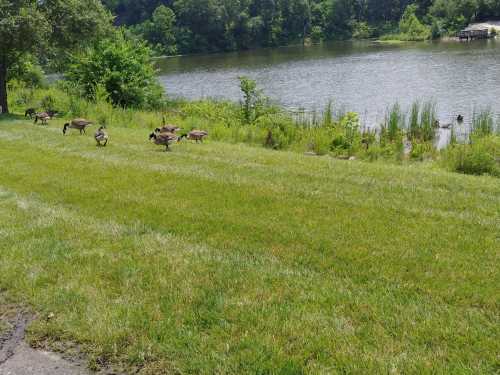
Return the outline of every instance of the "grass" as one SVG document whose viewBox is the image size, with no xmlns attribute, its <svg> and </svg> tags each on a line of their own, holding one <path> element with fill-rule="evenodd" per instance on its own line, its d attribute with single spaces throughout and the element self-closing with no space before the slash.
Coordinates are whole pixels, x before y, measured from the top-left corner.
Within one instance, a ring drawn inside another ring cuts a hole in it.
<svg viewBox="0 0 500 375">
<path fill-rule="evenodd" d="M 107 148 L 97 149 L 91 136 L 61 135 L 62 119 L 42 128 L 14 116 L 0 120 L 0 275 L 0 286 L 14 301 L 30 304 L 39 317 L 30 328 L 31 340 L 79 342 L 94 369 L 104 364 L 121 364 L 145 374 L 177 373 L 194 374 L 443 373 L 466 374 L 493 373 L 498 370 L 499 337 L 498 262 L 500 239 L 500 185 L 496 178 L 463 176 L 418 164 L 404 167 L 377 163 L 350 162 L 213 141 L 200 145 L 184 143 L 173 147 L 171 154 L 148 142 L 146 129 L 108 127 L 111 140 Z"/>
</svg>

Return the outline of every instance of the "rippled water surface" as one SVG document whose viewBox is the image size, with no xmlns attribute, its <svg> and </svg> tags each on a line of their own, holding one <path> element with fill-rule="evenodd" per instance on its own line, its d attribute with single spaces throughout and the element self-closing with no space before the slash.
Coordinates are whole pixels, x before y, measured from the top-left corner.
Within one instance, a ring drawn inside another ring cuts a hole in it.
<svg viewBox="0 0 500 375">
<path fill-rule="evenodd" d="M 449 121 L 460 112 L 469 118 L 474 109 L 490 106 L 495 113 L 500 113 L 500 39 L 467 43 L 448 42 L 392 45 L 385 45 L 372 42 L 354 43 L 338 43 L 309 47 L 291 47 L 222 54 L 168 58 L 160 61 L 161 76 L 160 80 L 170 94 L 190 98 L 213 97 L 240 100 L 237 76 L 246 75 L 256 80 L 266 95 L 285 106 L 293 109 L 322 110 L 331 99 L 337 108 L 359 112 L 365 123 L 372 124 L 381 120 L 388 106 L 396 102 L 406 109 L 415 100 L 435 99 L 441 121 Z"/>
</svg>

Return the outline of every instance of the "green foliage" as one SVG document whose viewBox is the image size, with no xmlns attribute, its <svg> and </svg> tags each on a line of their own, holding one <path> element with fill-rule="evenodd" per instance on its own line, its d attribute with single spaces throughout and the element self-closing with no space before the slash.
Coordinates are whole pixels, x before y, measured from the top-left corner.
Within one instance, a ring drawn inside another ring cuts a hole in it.
<svg viewBox="0 0 500 375">
<path fill-rule="evenodd" d="M 255 121 L 262 115 L 270 110 L 273 112 L 271 107 L 268 104 L 268 99 L 263 95 L 262 90 L 257 88 L 257 83 L 253 80 L 247 77 L 241 76 L 239 78 L 240 84 L 240 88 L 243 95 L 243 100 L 241 104 L 241 109 L 243 118 L 246 123 L 249 124 Z"/>
<path fill-rule="evenodd" d="M 324 39 L 323 30 L 321 26 L 316 26 L 313 26 L 311 30 L 310 36 L 313 43 L 319 43 Z"/>
<path fill-rule="evenodd" d="M 235 50 L 283 45 L 309 39 L 316 44 L 323 40 L 362 39 L 381 36 L 385 40 L 405 40 L 418 41 L 438 38 L 445 34 L 452 34 L 474 20 L 495 19 L 500 16 L 500 2 L 493 0 L 342 0 L 261 0 L 232 1 L 210 0 L 154 0 L 142 1 L 120 0 L 105 0 L 106 5 L 116 13 L 121 24 L 131 25 L 155 45 L 169 47 L 163 53 L 172 53 L 170 46 L 176 45 L 179 53 L 192 53 Z M 164 22 L 155 22 L 155 13 L 159 6 L 169 10 Z M 168 42 L 154 43 L 152 34 L 168 35 Z M 162 31 L 150 33 L 153 29 Z"/>
<path fill-rule="evenodd" d="M 367 39 L 373 36 L 373 29 L 371 28 L 367 22 L 353 22 L 352 29 L 352 38 L 355 39 Z"/>
<path fill-rule="evenodd" d="M 161 54 L 170 55 L 175 55 L 177 52 L 176 40 L 174 26 L 175 28 L 176 16 L 172 9 L 161 4 L 154 12 L 151 19 L 144 22 L 138 25 L 133 28 L 134 32 L 140 35 L 152 45 L 155 50 Z"/>
<path fill-rule="evenodd" d="M 400 105 L 397 103 L 390 107 L 386 115 L 385 120 L 381 127 L 381 138 L 385 141 L 393 142 L 399 139 L 402 135 L 402 131 L 405 126 L 405 118 L 404 114 L 401 109 Z"/>
<path fill-rule="evenodd" d="M 403 40 L 414 41 L 428 40 L 431 36 L 430 28 L 422 24 L 416 15 L 417 7 L 416 5 L 409 5 L 406 9 L 400 22 L 399 27 L 401 34 Z"/>
<path fill-rule="evenodd" d="M 482 137 L 491 135 L 495 133 L 496 127 L 495 121 L 494 119 L 494 115 L 490 108 L 486 108 L 478 112 L 474 111 L 472 119 L 471 132 L 472 137 Z"/>
<path fill-rule="evenodd" d="M 87 42 L 103 34 L 109 26 L 111 18 L 100 2 L 93 0 L 74 0 L 70 2 L 63 0 L 37 1 L 33 0 L 20 0 L 14 1 L 0 0 L 0 106 L 3 112 L 8 112 L 7 84 L 12 68 L 18 78 L 30 72 L 23 69 L 34 68 L 24 64 L 27 55 L 36 53 L 46 59 L 57 57 L 60 62 L 65 60 L 61 52 L 83 47 Z"/>
<path fill-rule="evenodd" d="M 11 66 L 8 72 L 8 76 L 10 80 L 16 80 L 20 82 L 28 88 L 32 88 L 45 87 L 46 85 L 45 73 L 40 65 L 36 61 L 34 57 L 29 55 L 25 55 L 23 59 L 18 61 Z"/>
<path fill-rule="evenodd" d="M 112 104 L 123 107 L 150 108 L 158 108 L 162 103 L 162 89 L 156 81 L 155 70 L 153 66 L 151 50 L 143 43 L 125 38 L 123 33 L 119 32 L 113 38 L 101 40 L 83 53 L 74 56 L 71 64 L 66 73 L 66 79 L 81 87 L 86 97 L 91 100 L 95 100 L 97 88 L 102 85 L 105 89 Z"/>
<path fill-rule="evenodd" d="M 467 144 L 457 144 L 445 151 L 444 162 L 453 171 L 466 174 L 477 175 L 489 174 L 490 175 L 500 177 L 500 137 L 496 136 L 490 136 L 486 137 L 473 137 L 471 143 Z"/>
</svg>

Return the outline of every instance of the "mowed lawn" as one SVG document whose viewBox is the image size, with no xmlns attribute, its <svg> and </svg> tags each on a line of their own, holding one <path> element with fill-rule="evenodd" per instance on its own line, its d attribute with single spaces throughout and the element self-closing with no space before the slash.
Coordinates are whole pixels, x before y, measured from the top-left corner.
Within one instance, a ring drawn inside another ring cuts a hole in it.
<svg viewBox="0 0 500 375">
<path fill-rule="evenodd" d="M 77 342 L 88 355 L 90 366 L 120 364 L 146 373 L 227 374 L 422 374 L 490 374 L 500 371 L 499 259 L 500 253 L 500 179 L 452 174 L 428 165 L 394 165 L 345 161 L 215 142 L 174 145 L 170 153 L 148 142 L 149 129 L 110 128 L 110 145 L 97 149 L 90 130 L 85 137 L 74 131 L 63 137 L 60 120 L 46 128 L 12 117 L 0 121 L 0 288 L 12 300 L 29 304 L 38 315 L 30 330 L 31 340 Z"/>
</svg>

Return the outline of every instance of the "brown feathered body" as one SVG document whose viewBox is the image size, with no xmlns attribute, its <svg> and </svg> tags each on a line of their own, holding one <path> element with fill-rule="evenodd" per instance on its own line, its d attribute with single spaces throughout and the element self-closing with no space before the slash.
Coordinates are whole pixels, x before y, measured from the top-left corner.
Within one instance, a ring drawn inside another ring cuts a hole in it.
<svg viewBox="0 0 500 375">
<path fill-rule="evenodd" d="M 39 112 L 34 114 L 35 119 L 34 123 L 36 124 L 40 120 L 43 125 L 47 125 L 48 121 L 52 118 L 51 117 L 47 112 Z"/>
<path fill-rule="evenodd" d="M 188 133 L 181 136 L 181 140 L 182 138 L 186 138 L 190 140 L 194 140 L 198 143 L 199 142 L 203 142 L 203 139 L 208 136 L 208 132 L 203 130 L 193 130 Z"/>
<path fill-rule="evenodd" d="M 102 146 L 104 147 L 107 145 L 109 138 L 103 127 L 101 126 L 97 131 L 94 136 L 98 146 Z"/>
<path fill-rule="evenodd" d="M 63 130 L 63 134 L 67 134 L 65 133 L 70 129 L 75 129 L 80 131 L 80 134 L 84 134 L 87 132 L 85 131 L 87 127 L 92 125 L 93 124 L 90 120 L 83 119 L 79 118 L 81 119 L 75 119 L 70 122 L 65 124 Z"/>
<path fill-rule="evenodd" d="M 177 140 L 178 138 L 174 133 L 164 132 L 155 132 L 151 134 L 150 133 L 149 139 L 153 141 L 156 145 L 162 145 L 166 146 L 166 147 L 165 151 L 169 151 L 169 145 Z"/>
</svg>

